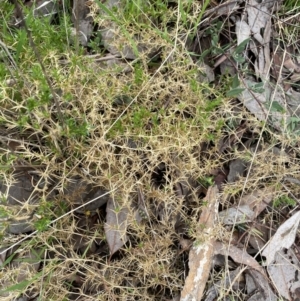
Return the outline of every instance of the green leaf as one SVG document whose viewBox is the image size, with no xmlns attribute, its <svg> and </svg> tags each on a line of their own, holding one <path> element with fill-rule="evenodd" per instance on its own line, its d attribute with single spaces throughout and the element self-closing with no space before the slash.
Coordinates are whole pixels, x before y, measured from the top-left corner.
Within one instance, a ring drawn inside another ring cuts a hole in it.
<svg viewBox="0 0 300 301">
<path fill-rule="evenodd" d="M 280 105 L 278 101 L 273 101 L 271 104 L 270 111 L 274 112 L 278 112 L 283 113 L 287 111 Z"/>
<path fill-rule="evenodd" d="M 234 89 L 239 87 L 240 86 L 240 82 L 238 76 L 239 75 L 235 75 L 233 78 L 232 83 L 232 88 Z"/>
<path fill-rule="evenodd" d="M 25 47 L 24 47 L 27 37 L 26 31 L 22 30 L 19 31 L 17 46 L 16 44 L 16 61 L 19 61 L 20 55 L 24 50 Z"/>
<path fill-rule="evenodd" d="M 0 265 L 0 269 L 1 269 L 10 263 L 14 258 L 16 254 L 12 253 L 14 254 L 12 254 L 3 262 L 4 263 Z"/>
<path fill-rule="evenodd" d="M 24 291 L 28 285 L 33 281 L 31 280 L 25 280 L 21 282 L 13 285 L 5 289 L 3 292 L 18 291 Z"/>
<path fill-rule="evenodd" d="M 263 93 L 265 91 L 264 87 L 264 83 L 260 82 L 262 83 L 257 83 L 251 86 L 250 89 L 254 92 L 259 93 Z"/>
<path fill-rule="evenodd" d="M 211 52 L 211 48 L 204 50 L 201 55 L 200 58 L 203 59 Z"/>
<path fill-rule="evenodd" d="M 232 97 L 237 96 L 242 93 L 245 89 L 246 88 L 236 88 L 232 89 L 226 93 L 227 98 L 228 97 Z"/>
<path fill-rule="evenodd" d="M 244 51 L 246 46 L 250 40 L 250 38 L 249 38 L 245 40 L 236 47 L 233 53 L 236 54 L 240 54 Z"/>
<path fill-rule="evenodd" d="M 238 63 L 244 63 L 245 61 L 245 56 L 244 58 L 243 54 L 236 54 L 235 52 L 232 56 L 234 60 Z"/>
</svg>

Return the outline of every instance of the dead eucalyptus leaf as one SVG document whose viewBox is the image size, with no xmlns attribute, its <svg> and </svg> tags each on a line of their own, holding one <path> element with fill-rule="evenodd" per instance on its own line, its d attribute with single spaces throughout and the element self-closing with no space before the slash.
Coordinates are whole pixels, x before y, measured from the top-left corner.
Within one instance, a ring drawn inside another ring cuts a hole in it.
<svg viewBox="0 0 300 301">
<path fill-rule="evenodd" d="M 244 206 L 240 206 L 237 208 L 230 208 L 221 212 L 219 212 L 219 218 L 222 223 L 226 225 L 235 225 L 252 221 L 254 219 L 255 215 L 248 205 L 242 205 Z"/>
<path fill-rule="evenodd" d="M 275 259 L 276 253 L 282 249 L 285 248 L 289 249 L 288 248 L 294 243 L 296 235 L 300 220 L 300 210 L 282 224 L 277 230 L 274 236 L 270 239 L 269 243 L 265 249 L 263 250 L 262 255 L 266 257 L 266 265 L 270 265 Z"/>
<path fill-rule="evenodd" d="M 248 14 L 248 21 L 250 29 L 255 39 L 262 45 L 264 44 L 264 40 L 262 36 L 261 35 L 261 30 L 263 30 L 266 26 L 266 25 L 270 18 L 270 13 L 267 8 L 264 4 L 264 2 L 260 3 L 259 3 L 255 0 L 249 0 L 249 6 L 248 4 L 246 10 Z"/>
<path fill-rule="evenodd" d="M 255 216 L 253 217 L 257 217 L 273 200 L 275 196 L 275 189 L 272 187 L 267 187 L 262 189 L 258 189 L 253 192 L 243 196 L 240 203 L 242 205 L 248 205 L 253 212 L 254 210 Z"/>
<path fill-rule="evenodd" d="M 249 267 L 254 269 L 259 272 L 263 275 L 265 275 L 264 269 L 263 269 L 255 259 L 246 252 L 246 250 L 240 249 L 232 245 L 228 246 L 220 242 L 215 242 L 215 255 L 220 254 L 225 256 L 226 257 L 230 256 L 236 263 L 240 263 L 249 266 Z"/>
<path fill-rule="evenodd" d="M 274 293 L 269 283 L 269 279 L 257 271 L 249 269 L 246 273 L 246 287 L 248 295 L 248 296 L 252 296 L 246 300 L 257 301 L 278 301 L 277 297 Z"/>
<path fill-rule="evenodd" d="M 299 293 L 296 291 L 300 289 L 300 280 L 298 276 L 297 277 L 300 267 L 299 260 L 292 249 L 288 249 L 286 253 L 282 251 L 282 250 L 276 253 L 274 263 L 273 263 L 267 267 L 268 273 L 274 285 L 281 296 L 290 301 L 299 299 Z"/>
<path fill-rule="evenodd" d="M 114 198 L 110 198 L 107 204 L 106 215 L 106 222 L 104 226 L 106 237 L 109 247 L 111 256 L 122 247 L 128 240 L 126 232 L 127 228 L 127 221 L 129 210 L 125 207 L 121 207 L 118 203 Z"/>
<path fill-rule="evenodd" d="M 235 29 L 237 37 L 237 45 L 240 45 L 241 43 L 251 37 L 251 31 L 249 26 L 246 22 L 242 20 L 243 21 L 238 20 L 236 23 L 236 27 Z"/>
</svg>

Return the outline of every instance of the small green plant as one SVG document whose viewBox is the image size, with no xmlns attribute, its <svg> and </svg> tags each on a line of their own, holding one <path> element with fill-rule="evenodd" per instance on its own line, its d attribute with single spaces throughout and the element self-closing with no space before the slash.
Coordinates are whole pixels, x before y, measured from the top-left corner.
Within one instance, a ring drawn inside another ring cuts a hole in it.
<svg viewBox="0 0 300 301">
<path fill-rule="evenodd" d="M 204 176 L 206 177 L 202 177 L 198 179 L 198 181 L 203 187 L 207 188 L 211 186 L 213 186 L 214 182 L 214 177 L 210 176 Z"/>
<path fill-rule="evenodd" d="M 281 196 L 275 199 L 273 203 L 274 208 L 278 208 L 282 206 L 289 206 L 293 207 L 298 203 L 295 200 L 286 195 L 282 195 L 284 196 Z"/>
</svg>

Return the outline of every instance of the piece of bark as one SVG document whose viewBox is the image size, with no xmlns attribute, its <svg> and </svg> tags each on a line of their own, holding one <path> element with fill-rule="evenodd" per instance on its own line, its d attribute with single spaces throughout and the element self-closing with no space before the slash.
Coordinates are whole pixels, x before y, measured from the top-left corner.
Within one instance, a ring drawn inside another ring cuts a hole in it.
<svg viewBox="0 0 300 301">
<path fill-rule="evenodd" d="M 189 273 L 186 279 L 184 287 L 181 293 L 181 301 L 200 301 L 203 295 L 203 293 L 211 269 L 214 252 L 215 235 L 215 222 L 217 217 L 219 200 L 218 202 L 218 189 L 216 185 L 209 188 L 204 201 L 208 204 L 202 211 L 197 229 L 197 236 L 198 238 L 191 249 L 189 255 Z"/>
</svg>

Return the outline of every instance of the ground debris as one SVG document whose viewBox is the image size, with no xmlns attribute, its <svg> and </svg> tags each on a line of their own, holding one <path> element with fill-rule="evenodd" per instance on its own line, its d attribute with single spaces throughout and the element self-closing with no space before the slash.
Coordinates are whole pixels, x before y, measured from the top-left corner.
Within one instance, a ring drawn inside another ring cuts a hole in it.
<svg viewBox="0 0 300 301">
<path fill-rule="evenodd" d="M 218 200 L 218 190 L 217 186 L 211 186 L 208 190 L 205 200 L 207 203 L 207 207 L 204 207 L 200 217 L 197 232 L 200 241 L 193 244 L 195 245 L 191 248 L 189 255 L 189 267 L 190 269 L 188 277 L 186 278 L 184 287 L 181 293 L 181 301 L 190 301 L 195 300 L 200 301 L 202 297 L 210 271 L 213 258 L 215 241 L 214 234 L 214 228 L 217 215 L 219 201 Z"/>
</svg>

